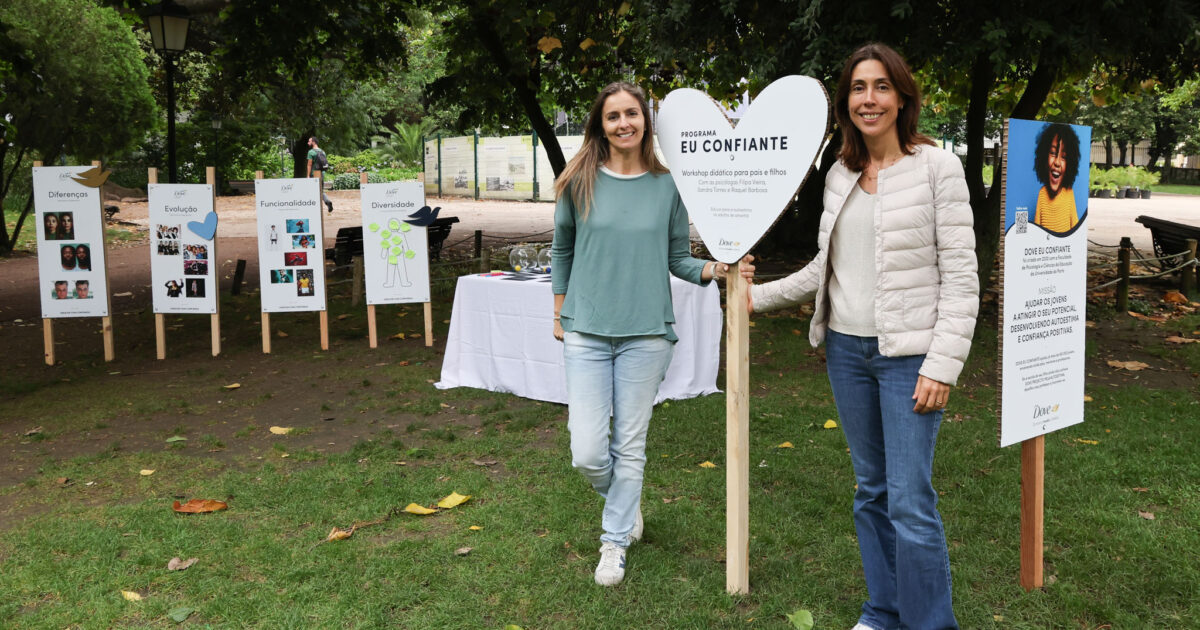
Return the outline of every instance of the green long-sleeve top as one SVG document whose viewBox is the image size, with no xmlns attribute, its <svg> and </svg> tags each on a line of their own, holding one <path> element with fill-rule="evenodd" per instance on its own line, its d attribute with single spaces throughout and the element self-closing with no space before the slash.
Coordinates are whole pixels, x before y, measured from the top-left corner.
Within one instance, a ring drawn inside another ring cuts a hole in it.
<svg viewBox="0 0 1200 630">
<path fill-rule="evenodd" d="M 627 178 L 602 169 L 596 174 L 593 202 L 586 220 L 582 219 L 569 194 L 561 195 L 556 205 L 554 239 L 552 249 L 552 293 L 566 296 L 560 314 L 563 330 L 613 337 L 662 335 L 673 342 L 678 339 L 673 330 L 674 317 L 668 273 L 694 284 L 705 284 L 700 277 L 706 261 L 690 257 L 688 216 L 671 176 L 647 173 Z"/>
</svg>

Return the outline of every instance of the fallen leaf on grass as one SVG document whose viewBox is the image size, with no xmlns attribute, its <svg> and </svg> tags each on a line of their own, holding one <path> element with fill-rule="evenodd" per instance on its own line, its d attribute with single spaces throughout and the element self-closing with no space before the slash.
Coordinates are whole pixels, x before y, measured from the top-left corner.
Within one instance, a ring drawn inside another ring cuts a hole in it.
<svg viewBox="0 0 1200 630">
<path fill-rule="evenodd" d="M 167 614 L 169 618 L 177 623 L 181 623 L 194 613 L 194 609 L 186 607 L 179 607 L 169 610 Z"/>
<path fill-rule="evenodd" d="M 1099 441 L 1095 440 L 1080 438 L 1076 438 L 1075 441 L 1082 444 L 1093 445 L 1098 445 Z"/>
<path fill-rule="evenodd" d="M 29 437 L 35 435 L 43 433 L 44 429 L 41 425 L 23 433 L 25 437 Z"/>
<path fill-rule="evenodd" d="M 240 383 L 231 383 L 231 384 L 223 386 L 224 389 L 229 390 L 237 389 L 241 387 Z"/>
<path fill-rule="evenodd" d="M 1134 487 L 1130 490 L 1137 492 L 1148 492 L 1148 488 L 1144 487 Z"/>
<path fill-rule="evenodd" d="M 143 597 L 139 593 L 132 591 L 128 591 L 122 590 L 121 594 L 125 600 L 134 602 L 138 601 L 142 601 Z"/>
<path fill-rule="evenodd" d="M 837 422 L 831 419 L 827 419 L 822 428 L 829 429 L 833 429 L 838 427 Z"/>
<path fill-rule="evenodd" d="M 396 334 L 391 336 L 391 338 L 400 340 L 404 340 L 406 337 L 404 333 L 398 333 Z"/>
<path fill-rule="evenodd" d="M 290 427 L 270 426 L 269 430 L 272 434 L 281 435 L 285 435 L 291 432 L 294 428 Z"/>
<path fill-rule="evenodd" d="M 287 333 L 281 330 L 278 330 L 276 334 L 280 338 L 285 338 L 289 336 Z"/>
<path fill-rule="evenodd" d="M 715 468 L 716 466 L 713 462 L 709 461 L 705 461 L 701 463 L 700 462 L 699 467 L 704 468 Z"/>
<path fill-rule="evenodd" d="M 347 314 L 341 314 L 336 317 L 336 320 L 340 321 L 348 318 L 350 316 Z"/>
<path fill-rule="evenodd" d="M 166 439 L 165 442 L 170 443 L 175 443 L 185 441 L 187 441 L 187 438 L 182 436 L 173 436 Z"/>
<path fill-rule="evenodd" d="M 438 507 L 445 509 L 450 509 L 462 504 L 472 497 L 461 495 L 457 492 L 453 492 L 438 502 Z"/>
<path fill-rule="evenodd" d="M 1093 398 L 1089 395 L 1085 395 L 1083 398 L 1084 402 L 1092 402 L 1093 400 Z"/>
<path fill-rule="evenodd" d="M 1155 516 L 1153 512 L 1142 511 L 1138 510 L 1138 515 L 1142 518 L 1146 520 L 1155 520 Z"/>
<path fill-rule="evenodd" d="M 1171 290 L 1166 292 L 1163 299 L 1165 302 L 1179 304 L 1186 304 L 1190 301 L 1179 291 L 1175 290 Z"/>
<path fill-rule="evenodd" d="M 488 459 L 476 459 L 472 460 L 472 464 L 479 466 L 492 466 L 498 463 L 495 459 L 486 458 Z"/>
<path fill-rule="evenodd" d="M 460 547 L 454 551 L 456 556 L 467 556 L 473 551 L 473 547 Z"/>
<path fill-rule="evenodd" d="M 993 615 L 993 620 L 996 622 L 1002 622 L 1005 620 L 1004 619 L 1003 615 Z"/>
<path fill-rule="evenodd" d="M 60 486 L 65 486 L 73 484 L 70 479 L 66 477 L 60 477 L 56 479 L 56 483 Z"/>
<path fill-rule="evenodd" d="M 811 630 L 814 626 L 814 621 L 812 613 L 807 610 L 799 610 L 786 616 L 793 627 L 799 630 Z"/>
<path fill-rule="evenodd" d="M 794 445 L 789 441 L 785 441 L 777 446 L 777 448 L 794 448 Z"/>
<path fill-rule="evenodd" d="M 1159 323 L 1167 321 L 1167 318 L 1164 316 L 1149 316 L 1139 313 L 1132 311 L 1128 311 L 1127 314 L 1132 317 L 1143 320 L 1148 321 L 1159 322 Z"/>
<path fill-rule="evenodd" d="M 424 507 L 415 503 L 409 503 L 404 509 L 405 512 L 420 515 L 428 515 L 436 512 L 438 510 Z"/>
<path fill-rule="evenodd" d="M 344 540 L 350 538 L 357 528 L 353 526 L 349 529 L 341 529 L 335 526 L 331 531 L 325 540 L 330 541 Z"/>
<path fill-rule="evenodd" d="M 482 530 L 482 527 L 477 525 L 473 525 L 468 528 L 468 529 L 472 531 L 478 531 Z"/>
<path fill-rule="evenodd" d="M 1107 363 L 1109 366 L 1130 371 L 1138 371 L 1149 367 L 1148 364 L 1138 361 L 1126 361 L 1108 360 Z"/>
<path fill-rule="evenodd" d="M 1164 340 L 1169 343 L 1182 344 L 1187 344 L 1200 342 L 1200 339 L 1196 338 L 1186 338 L 1178 336 L 1170 336 Z"/>
<path fill-rule="evenodd" d="M 173 510 L 179 513 L 205 513 L 218 511 L 228 509 L 227 503 L 221 501 L 204 499 L 193 499 L 183 504 L 178 501 L 174 501 L 173 506 Z"/>
<path fill-rule="evenodd" d="M 153 475 L 156 471 L 153 469 L 143 469 L 138 473 L 142 476 L 148 476 Z"/>
<path fill-rule="evenodd" d="M 186 561 L 182 560 L 178 557 L 174 557 L 168 562 L 167 569 L 170 571 L 180 571 L 185 570 L 197 562 L 199 558 L 190 558 Z"/>
</svg>

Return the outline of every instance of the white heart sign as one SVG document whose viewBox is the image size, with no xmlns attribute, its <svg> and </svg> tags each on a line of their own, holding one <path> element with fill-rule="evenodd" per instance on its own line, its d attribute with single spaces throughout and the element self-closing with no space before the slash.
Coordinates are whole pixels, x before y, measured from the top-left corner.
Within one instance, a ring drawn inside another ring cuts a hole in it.
<svg viewBox="0 0 1200 630">
<path fill-rule="evenodd" d="M 673 90 L 661 103 L 657 124 L 659 145 L 690 217 L 711 254 L 720 261 L 733 264 L 743 257 L 768 231 L 803 184 L 829 132 L 829 99 L 822 83 L 810 77 L 793 75 L 778 79 L 760 93 L 735 129 L 716 102 L 700 90 L 686 89 Z"/>
</svg>

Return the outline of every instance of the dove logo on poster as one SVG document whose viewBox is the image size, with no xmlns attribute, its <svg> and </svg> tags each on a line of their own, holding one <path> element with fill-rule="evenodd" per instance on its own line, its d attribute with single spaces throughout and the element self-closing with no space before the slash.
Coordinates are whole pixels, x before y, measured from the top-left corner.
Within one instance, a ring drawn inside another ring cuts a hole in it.
<svg viewBox="0 0 1200 630">
<path fill-rule="evenodd" d="M 722 262 L 735 263 L 757 244 L 785 209 L 806 178 L 828 136 L 829 100 L 822 83 L 810 77 L 786 76 L 768 85 L 753 102 L 735 128 L 715 101 L 699 90 L 683 89 L 670 92 L 661 105 L 657 121 L 660 146 L 690 217 L 712 255 Z"/>
</svg>

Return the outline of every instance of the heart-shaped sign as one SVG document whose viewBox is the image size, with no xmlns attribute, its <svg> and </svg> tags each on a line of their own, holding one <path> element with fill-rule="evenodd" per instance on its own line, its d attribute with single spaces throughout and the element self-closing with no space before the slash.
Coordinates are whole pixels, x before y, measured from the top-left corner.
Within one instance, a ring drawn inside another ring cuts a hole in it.
<svg viewBox="0 0 1200 630">
<path fill-rule="evenodd" d="M 212 240 L 215 235 L 217 227 L 218 219 L 216 212 L 210 211 L 206 216 L 202 222 L 198 221 L 188 221 L 187 227 L 190 231 L 202 239 L 207 240 Z"/>
<path fill-rule="evenodd" d="M 781 214 L 807 177 L 829 132 L 829 99 L 822 83 L 810 77 L 790 75 L 773 82 L 759 94 L 735 129 L 716 102 L 699 90 L 685 88 L 670 92 L 661 104 L 657 124 L 659 144 L 688 213 L 711 254 L 722 262 L 735 263 L 757 244 Z"/>
</svg>

